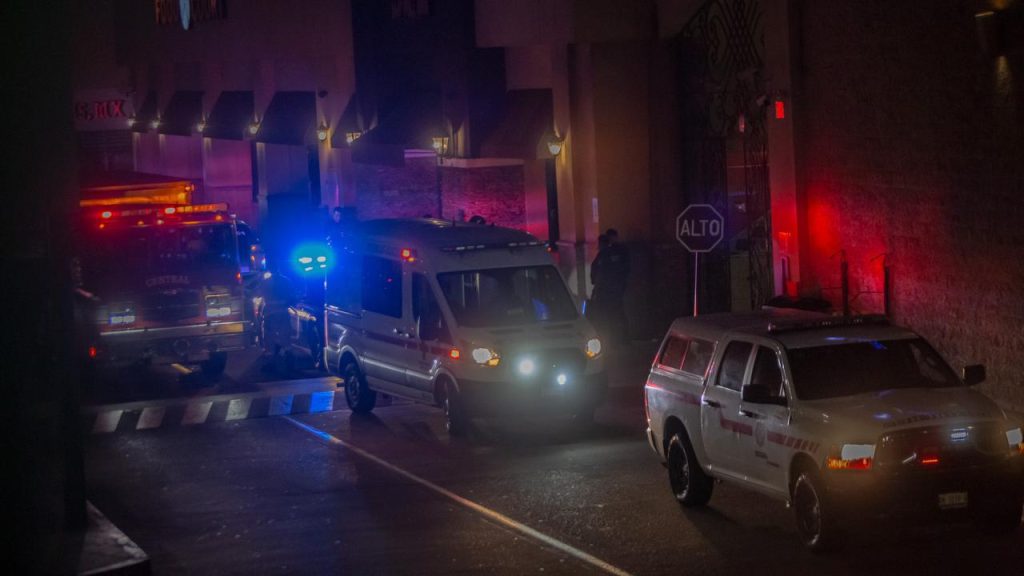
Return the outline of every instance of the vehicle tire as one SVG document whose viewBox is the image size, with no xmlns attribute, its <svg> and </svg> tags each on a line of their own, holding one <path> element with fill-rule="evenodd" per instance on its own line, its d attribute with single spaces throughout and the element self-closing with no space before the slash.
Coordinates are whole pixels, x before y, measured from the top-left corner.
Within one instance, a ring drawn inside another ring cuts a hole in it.
<svg viewBox="0 0 1024 576">
<path fill-rule="evenodd" d="M 844 535 L 841 529 L 842 524 L 834 507 L 829 502 L 827 494 L 817 474 L 812 471 L 806 470 L 799 473 L 793 488 L 792 503 L 798 531 L 805 546 L 815 553 L 829 552 L 838 548 L 842 542 Z"/>
<path fill-rule="evenodd" d="M 454 385 L 449 381 L 444 381 L 443 386 L 441 403 L 445 414 L 445 427 L 450 436 L 457 437 L 465 436 L 469 430 L 469 421 L 461 404 L 458 392 Z"/>
<path fill-rule="evenodd" d="M 326 372 L 326 363 L 324 355 L 325 347 L 322 339 L 317 331 L 313 331 L 313 341 L 311 344 L 310 349 L 312 353 L 313 365 L 314 369 L 321 372 Z"/>
<path fill-rule="evenodd" d="M 225 370 L 227 361 L 227 352 L 211 352 L 208 359 L 200 363 L 200 368 L 204 376 L 209 379 L 215 380 L 220 378 L 223 374 Z"/>
<path fill-rule="evenodd" d="M 352 411 L 356 413 L 369 413 L 375 406 L 377 398 L 377 393 L 369 388 L 364 376 L 354 362 L 348 362 L 342 367 L 341 376 L 344 383 L 345 396 L 347 404 Z"/>
<path fill-rule="evenodd" d="M 975 519 L 975 524 L 979 529 L 987 534 L 995 536 L 1008 535 L 1019 529 L 1022 523 L 1022 513 L 1024 513 L 1024 498 L 1018 497 L 1011 502 L 993 506 L 980 512 Z"/>
<path fill-rule="evenodd" d="M 699 507 L 705 505 L 709 500 L 713 492 L 714 480 L 703 471 L 687 438 L 683 433 L 677 432 L 670 440 L 667 453 L 668 474 L 673 493 L 680 504 L 685 507 Z"/>
</svg>

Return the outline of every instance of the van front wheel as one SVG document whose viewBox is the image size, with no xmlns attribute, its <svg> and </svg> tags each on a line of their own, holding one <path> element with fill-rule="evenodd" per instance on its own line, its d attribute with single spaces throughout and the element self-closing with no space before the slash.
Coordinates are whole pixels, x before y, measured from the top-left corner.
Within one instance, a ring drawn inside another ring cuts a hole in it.
<svg viewBox="0 0 1024 576">
<path fill-rule="evenodd" d="M 377 393 L 369 388 L 364 377 L 358 367 L 354 362 L 349 362 L 343 368 L 341 374 L 344 385 L 346 402 L 351 410 L 356 413 L 368 413 L 373 410 L 376 403 Z"/>
</svg>

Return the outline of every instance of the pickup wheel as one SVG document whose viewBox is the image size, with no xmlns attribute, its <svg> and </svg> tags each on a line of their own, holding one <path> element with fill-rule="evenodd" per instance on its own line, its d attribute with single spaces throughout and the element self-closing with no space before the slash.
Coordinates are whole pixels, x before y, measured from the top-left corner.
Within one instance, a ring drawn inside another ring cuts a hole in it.
<svg viewBox="0 0 1024 576">
<path fill-rule="evenodd" d="M 376 392 L 370 389 L 364 377 L 356 364 L 350 361 L 344 365 L 341 372 L 341 376 L 344 383 L 344 388 L 346 401 L 350 409 L 356 413 L 369 413 L 374 408 L 377 398 Z"/>
<path fill-rule="evenodd" d="M 681 433 L 676 433 L 669 441 L 667 458 L 669 478 L 672 490 L 679 503 L 685 507 L 697 507 L 705 505 L 709 500 L 712 494 L 714 483 L 713 479 L 706 475 L 698 462 L 689 440 Z"/>
<path fill-rule="evenodd" d="M 834 507 L 829 504 L 826 492 L 817 474 L 812 471 L 807 470 L 800 472 L 793 487 L 792 506 L 795 514 L 797 527 L 805 546 L 815 553 L 829 552 L 838 548 L 843 539 L 842 524 Z"/>
</svg>

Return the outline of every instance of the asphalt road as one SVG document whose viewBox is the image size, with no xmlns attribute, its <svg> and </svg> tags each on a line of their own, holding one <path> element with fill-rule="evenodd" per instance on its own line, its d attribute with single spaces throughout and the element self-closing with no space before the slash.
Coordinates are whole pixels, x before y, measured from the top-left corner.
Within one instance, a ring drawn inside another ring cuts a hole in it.
<svg viewBox="0 0 1024 576">
<path fill-rule="evenodd" d="M 843 551 L 823 558 L 806 553 L 798 543 L 791 513 L 781 504 L 721 483 L 707 509 L 682 511 L 671 496 L 665 471 L 643 439 L 639 368 L 619 371 L 608 404 L 599 411 L 597 426 L 584 430 L 570 423 L 484 422 L 470 439 L 450 438 L 444 431 L 442 414 L 435 408 L 399 402 L 360 417 L 345 410 L 89 436 L 86 451 L 89 499 L 150 555 L 154 574 L 527 574 L 629 573 L 634 574 L 879 574 L 1024 574 L 1024 533 L 995 541 L 963 525 L 900 528 L 874 524 L 852 536 Z"/>
</svg>

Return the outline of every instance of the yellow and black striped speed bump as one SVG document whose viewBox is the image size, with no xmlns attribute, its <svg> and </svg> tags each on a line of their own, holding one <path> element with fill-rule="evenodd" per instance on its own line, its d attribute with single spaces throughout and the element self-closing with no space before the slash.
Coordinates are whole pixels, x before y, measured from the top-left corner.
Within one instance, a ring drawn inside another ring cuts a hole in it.
<svg viewBox="0 0 1024 576">
<path fill-rule="evenodd" d="M 83 431 L 88 434 L 101 434 L 232 421 L 263 417 L 324 412 L 347 409 L 343 389 L 329 390 L 305 392 L 261 394 L 257 393 L 163 401 L 100 406 L 83 410 L 82 419 Z M 382 405 L 389 404 L 384 396 Z"/>
</svg>

